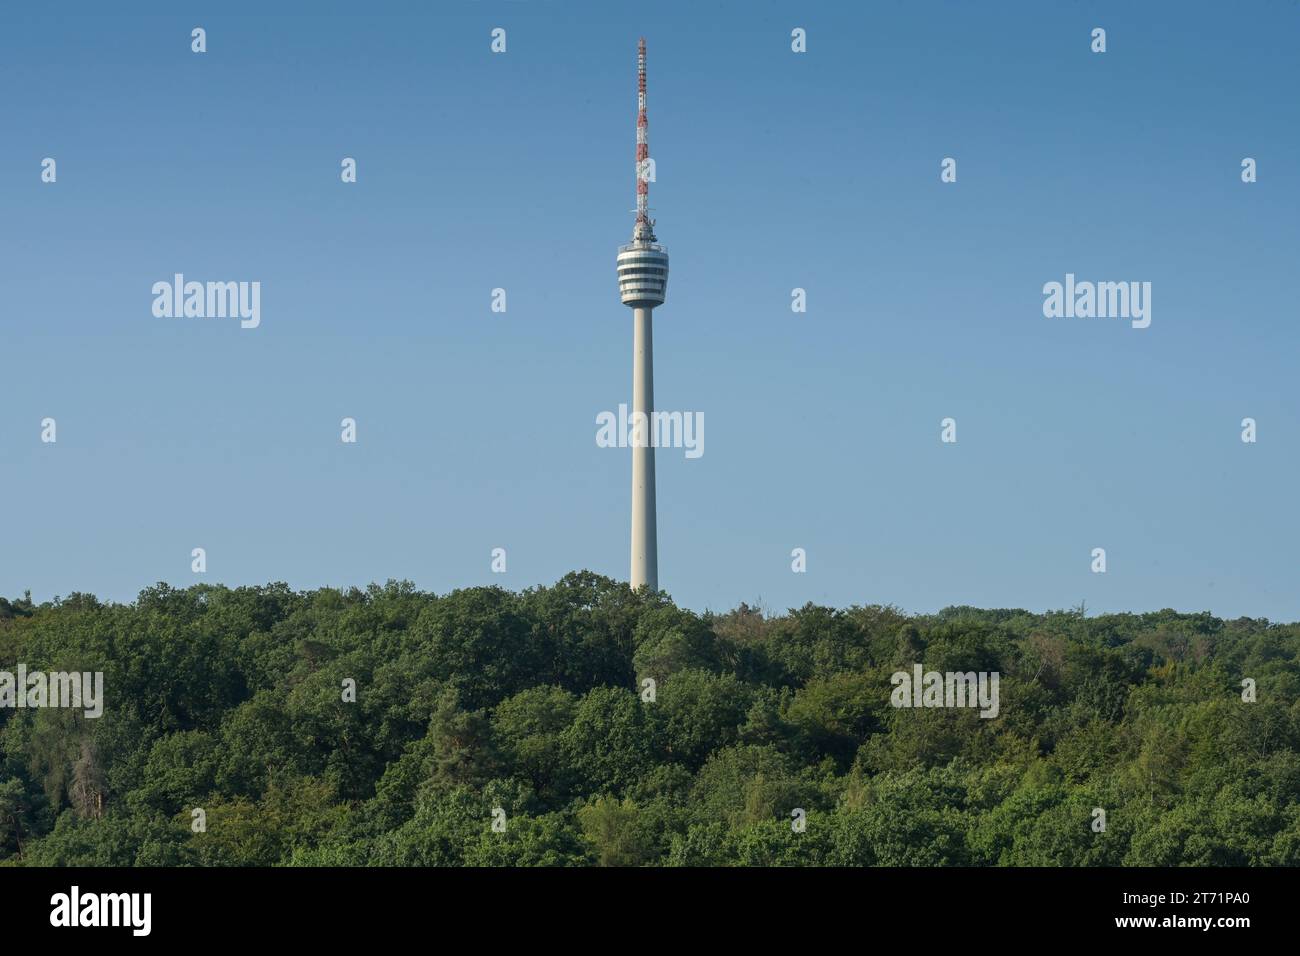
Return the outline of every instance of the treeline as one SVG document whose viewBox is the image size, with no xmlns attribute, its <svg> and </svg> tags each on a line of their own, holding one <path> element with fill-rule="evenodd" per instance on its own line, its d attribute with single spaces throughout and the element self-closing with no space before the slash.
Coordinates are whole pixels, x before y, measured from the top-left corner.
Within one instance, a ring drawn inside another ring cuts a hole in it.
<svg viewBox="0 0 1300 956">
<path fill-rule="evenodd" d="M 774 617 L 749 607 L 703 616 L 585 571 L 524 593 L 476 587 L 439 597 L 402 582 L 345 591 L 157 585 L 125 606 L 78 594 L 46 604 L 0 599 L 0 671 L 104 672 L 104 711 L 98 720 L 70 708 L 0 709 L 0 865 L 1295 865 L 1300 858 L 1300 626 L 1172 612 L 1095 616 L 957 607 L 917 617 L 880 605 L 841 610 L 811 605 Z M 972 708 L 893 708 L 891 675 L 919 664 L 938 672 L 998 672 L 999 716 L 985 720 Z"/>
</svg>

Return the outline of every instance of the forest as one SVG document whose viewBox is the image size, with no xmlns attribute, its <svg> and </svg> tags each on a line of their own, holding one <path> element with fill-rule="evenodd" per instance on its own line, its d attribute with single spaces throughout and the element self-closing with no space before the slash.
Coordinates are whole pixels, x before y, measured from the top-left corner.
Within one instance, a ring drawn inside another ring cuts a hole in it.
<svg viewBox="0 0 1300 956">
<path fill-rule="evenodd" d="M 1085 607 L 1044 613 L 955 607 L 917 616 L 879 605 L 695 613 L 653 593 L 588 572 L 574 572 L 554 585 L 516 592 L 479 586 L 438 595 L 395 581 L 360 589 L 155 585 L 125 605 L 78 593 L 37 605 L 29 597 L 0 599 L 0 671 L 103 673 L 102 716 L 67 707 L 0 707 L 0 866 L 1267 866 L 1300 865 L 1300 625 L 1172 612 L 1090 615 Z M 918 666 L 927 671 L 996 673 L 1000 700 L 991 720 L 970 707 L 895 707 L 890 677 Z"/>
</svg>

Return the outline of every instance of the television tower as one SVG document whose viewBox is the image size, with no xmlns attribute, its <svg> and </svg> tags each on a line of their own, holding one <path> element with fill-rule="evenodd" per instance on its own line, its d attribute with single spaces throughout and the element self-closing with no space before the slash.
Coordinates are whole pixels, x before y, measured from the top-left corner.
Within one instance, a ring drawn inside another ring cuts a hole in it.
<svg viewBox="0 0 1300 956">
<path fill-rule="evenodd" d="M 648 183 L 653 174 L 653 164 L 649 157 L 647 133 L 646 84 L 646 40 L 641 37 L 638 47 L 638 108 L 636 138 L 636 217 L 631 243 L 618 247 L 617 272 L 622 303 L 633 309 L 634 329 L 632 422 L 633 426 L 631 552 L 630 585 L 635 589 L 644 585 L 658 591 L 655 479 L 653 436 L 653 405 L 652 314 L 654 307 L 664 302 L 668 272 L 668 256 L 665 248 L 655 242 L 654 221 L 648 217 Z"/>
</svg>

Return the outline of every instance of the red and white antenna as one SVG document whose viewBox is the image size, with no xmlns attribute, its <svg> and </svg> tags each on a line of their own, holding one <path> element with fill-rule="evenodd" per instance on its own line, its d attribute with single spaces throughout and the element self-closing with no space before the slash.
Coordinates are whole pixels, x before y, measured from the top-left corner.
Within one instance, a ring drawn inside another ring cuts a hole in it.
<svg viewBox="0 0 1300 956">
<path fill-rule="evenodd" d="M 633 237 L 634 241 L 654 241 L 653 222 L 648 215 L 648 182 L 650 175 L 650 165 L 647 133 L 648 127 L 646 93 L 646 44 L 643 36 L 638 43 L 638 111 L 636 143 L 637 214 Z"/>
</svg>

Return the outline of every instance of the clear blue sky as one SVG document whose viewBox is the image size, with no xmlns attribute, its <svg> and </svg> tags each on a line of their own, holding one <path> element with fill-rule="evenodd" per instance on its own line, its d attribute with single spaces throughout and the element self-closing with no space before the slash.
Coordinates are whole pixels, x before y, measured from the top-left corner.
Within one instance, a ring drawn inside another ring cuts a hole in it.
<svg viewBox="0 0 1300 956">
<path fill-rule="evenodd" d="M 1200 610 L 1292 620 L 1300 618 L 1299 487 L 1300 5 L 1160 3 L 603 3 L 465 2 L 304 4 L 293 14 L 259 15 L 259 4 L 6 5 L 0 15 L 0 440 L 0 593 L 47 599 L 79 589 L 123 601 L 155 581 L 189 585 L 191 548 L 207 548 L 209 582 L 344 586 L 401 577 L 436 592 L 478 583 L 525 588 L 582 568 L 627 578 L 630 452 L 596 447 L 595 415 L 630 399 L 632 314 L 617 301 L 613 254 L 632 229 L 636 38 L 649 38 L 652 204 L 673 263 L 667 304 L 655 313 L 656 404 L 706 415 L 705 456 L 658 453 L 660 585 L 691 608 L 891 602 L 914 612 L 954 605 Z M 155 319 L 150 286 L 178 271 L 193 279 L 261 281 L 262 327 L 243 331 L 235 320 Z M 1070 272 L 1082 279 L 1152 282 L 1152 324 L 1043 318 L 1041 286 Z M 341 157 L 358 159 L 359 183 L 340 183 Z M 339 442 L 342 417 L 358 419 L 359 443 Z M 508 574 L 490 573 L 490 550 L 508 549 Z M 1108 53 L 1089 52 L 1092 27 L 1108 29 Z M 940 184 L 939 162 L 958 159 L 958 183 Z M 43 417 L 57 418 L 58 444 L 39 442 Z M 491 55 L 489 31 L 506 28 L 508 53 Z M 958 421 L 957 445 L 938 441 L 943 417 Z M 791 548 L 807 548 L 808 573 L 790 572 Z M 808 53 L 789 51 L 793 27 L 808 29 Z M 790 312 L 791 288 L 807 289 L 808 313 Z M 192 27 L 207 29 L 208 53 L 190 52 Z M 1239 181 L 1244 156 L 1258 160 L 1259 182 Z M 1090 573 L 1092 548 L 1107 549 L 1108 573 Z M 57 159 L 58 183 L 41 184 L 40 161 Z M 1258 444 L 1240 442 L 1245 416 L 1258 420 Z M 490 290 L 507 289 L 508 312 L 490 312 Z"/>
</svg>

